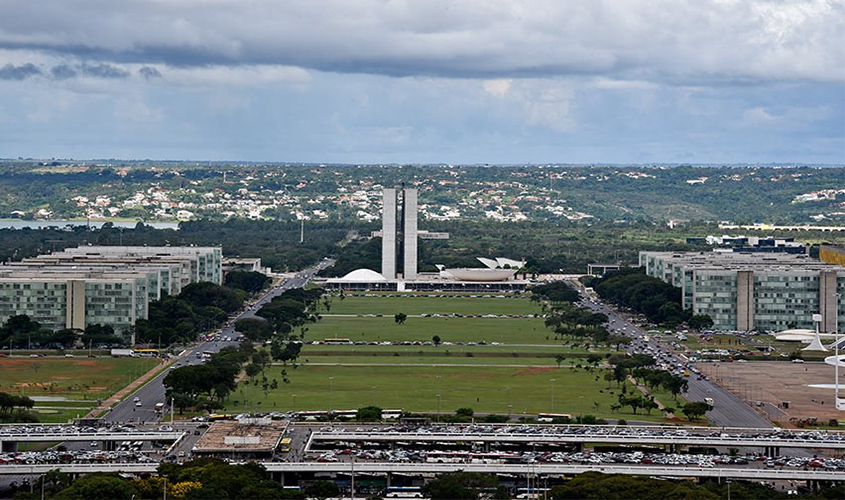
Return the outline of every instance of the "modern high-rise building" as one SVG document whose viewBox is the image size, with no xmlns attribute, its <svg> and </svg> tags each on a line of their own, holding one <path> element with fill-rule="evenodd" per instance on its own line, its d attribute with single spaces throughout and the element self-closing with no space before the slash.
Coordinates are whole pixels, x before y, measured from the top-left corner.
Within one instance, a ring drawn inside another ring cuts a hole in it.
<svg viewBox="0 0 845 500">
<path fill-rule="evenodd" d="M 401 237 L 402 245 L 401 252 L 403 264 L 401 275 L 404 280 L 413 280 L 417 278 L 418 240 L 418 219 L 417 190 L 409 188 L 398 190 L 394 188 L 384 188 L 383 193 L 382 244 L 382 276 L 389 280 L 397 279 L 400 273 L 397 265 L 399 252 L 398 244 L 400 240 L 397 234 L 401 231 Z M 401 192 L 401 200 L 398 198 Z"/>
<path fill-rule="evenodd" d="M 397 247 L 396 249 L 397 227 L 397 190 L 393 188 L 384 188 L 383 193 L 382 237 L 382 275 L 387 279 L 395 279 L 397 274 L 396 261 Z"/>
<path fill-rule="evenodd" d="M 417 189 L 404 189 L 403 202 L 403 218 L 404 222 L 403 227 L 403 278 L 406 280 L 413 280 L 417 279 L 418 254 L 418 222 Z"/>
</svg>

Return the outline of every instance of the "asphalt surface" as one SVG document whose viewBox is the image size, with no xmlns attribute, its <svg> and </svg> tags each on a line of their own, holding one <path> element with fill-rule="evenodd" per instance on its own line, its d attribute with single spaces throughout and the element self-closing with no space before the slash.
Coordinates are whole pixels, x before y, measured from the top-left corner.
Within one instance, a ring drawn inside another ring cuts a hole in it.
<svg viewBox="0 0 845 500">
<path fill-rule="evenodd" d="M 689 389 L 684 395 L 689 401 L 702 401 L 707 397 L 713 398 L 714 402 L 713 409 L 705 414 L 714 426 L 763 428 L 772 427 L 772 423 L 758 413 L 743 401 L 711 381 L 692 376 L 688 378 Z M 635 340 L 636 346 L 629 346 L 628 351 L 632 354 L 639 353 L 652 354 L 647 349 L 660 354 L 671 364 L 676 367 L 686 364 L 687 360 L 681 358 L 676 354 L 616 311 L 599 302 L 594 301 L 582 293 L 582 303 L 593 311 L 605 314 L 609 319 L 609 330 L 614 333 L 624 335 Z"/>
<path fill-rule="evenodd" d="M 205 359 L 201 357 L 203 352 L 217 352 L 225 347 L 235 347 L 239 345 L 240 334 L 235 332 L 234 325 L 237 320 L 247 318 L 254 318 L 256 312 L 266 303 L 288 290 L 303 287 L 323 268 L 331 264 L 330 260 L 323 260 L 317 266 L 301 272 L 290 278 L 270 290 L 244 310 L 232 317 L 220 331 L 219 336 L 222 340 L 229 337 L 230 341 L 204 341 L 182 352 L 173 362 L 172 367 L 186 366 L 205 363 Z M 165 397 L 164 379 L 169 371 L 167 368 L 124 400 L 113 406 L 111 411 L 102 418 L 107 422 L 156 422 L 168 419 L 170 409 Z M 166 403 L 164 415 L 157 414 L 154 408 L 156 403 Z"/>
</svg>

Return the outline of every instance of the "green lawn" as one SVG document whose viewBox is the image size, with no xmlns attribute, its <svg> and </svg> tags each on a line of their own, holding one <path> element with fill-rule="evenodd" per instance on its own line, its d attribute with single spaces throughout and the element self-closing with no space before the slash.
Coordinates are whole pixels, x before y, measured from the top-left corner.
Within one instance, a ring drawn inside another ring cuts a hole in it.
<svg viewBox="0 0 845 500">
<path fill-rule="evenodd" d="M 556 343 L 550 330 L 546 328 L 542 319 L 536 318 L 432 318 L 411 317 L 402 325 L 396 324 L 393 317 L 348 317 L 324 316 L 322 320 L 308 326 L 306 341 L 319 341 L 328 338 L 347 338 L 353 341 L 431 341 L 434 335 L 440 336 L 442 342 L 488 342 L 531 344 L 551 344 Z"/>
<path fill-rule="evenodd" d="M 509 356 L 499 357 L 476 356 L 470 357 L 463 355 L 441 356 L 436 357 L 430 356 L 417 356 L 411 353 L 395 356 L 390 353 L 381 353 L 361 356 L 351 352 L 349 356 L 316 356 L 312 354 L 301 357 L 299 361 L 307 365 L 322 364 L 343 364 L 348 365 L 363 364 L 376 365 L 423 364 L 434 365 L 453 364 L 482 366 L 483 365 L 509 365 L 532 366 L 557 366 L 554 356 L 549 354 L 544 356 L 537 355 L 513 357 Z M 562 366 L 586 363 L 583 358 L 575 357 L 562 362 Z"/>
<path fill-rule="evenodd" d="M 337 295 L 331 298 L 329 314 L 381 314 L 392 317 L 396 314 L 403 313 L 408 315 L 431 314 L 455 314 L 472 315 L 495 314 L 514 314 L 518 315 L 535 314 L 541 314 L 541 309 L 538 303 L 532 302 L 527 298 L 506 296 L 500 297 L 488 297 L 464 295 L 451 295 L 447 297 L 418 296 L 412 295 L 406 297 L 362 296 L 347 296 L 342 301 Z"/>
<path fill-rule="evenodd" d="M 35 411 L 42 422 L 64 422 L 71 418 L 88 413 L 84 408 L 94 407 L 97 399 L 108 397 L 156 365 L 159 361 L 149 358 L 65 358 L 61 357 L 25 358 L 0 358 L 0 391 L 33 397 L 47 397 L 56 400 L 36 401 Z"/>
<path fill-rule="evenodd" d="M 369 405 L 415 412 L 437 412 L 438 396 L 442 413 L 451 413 L 459 407 L 470 407 L 476 412 L 518 415 L 552 411 L 576 415 L 589 414 L 610 418 L 635 418 L 630 412 L 612 413 L 609 406 L 616 403 L 620 389 L 614 384 L 609 390 L 600 370 L 591 373 L 567 368 L 529 366 L 519 367 L 475 366 L 440 367 L 424 366 L 305 366 L 287 370 L 291 382 L 265 394 L 260 387 L 244 383 L 231 395 L 227 411 L 268 411 L 354 409 Z M 269 379 L 278 378 L 279 367 L 273 367 L 266 372 Z M 662 415 L 654 412 L 650 417 L 636 415 L 636 419 L 662 420 Z"/>
</svg>

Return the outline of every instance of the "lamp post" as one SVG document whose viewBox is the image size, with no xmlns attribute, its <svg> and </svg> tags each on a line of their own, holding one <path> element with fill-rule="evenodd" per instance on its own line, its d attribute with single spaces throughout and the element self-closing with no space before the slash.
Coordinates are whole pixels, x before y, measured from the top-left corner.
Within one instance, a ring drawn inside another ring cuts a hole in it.
<svg viewBox="0 0 845 500">
<path fill-rule="evenodd" d="M 556 379 L 552 378 L 554 379 L 550 379 L 551 385 L 551 407 L 550 412 L 554 414 L 554 384 L 556 380 Z"/>
</svg>

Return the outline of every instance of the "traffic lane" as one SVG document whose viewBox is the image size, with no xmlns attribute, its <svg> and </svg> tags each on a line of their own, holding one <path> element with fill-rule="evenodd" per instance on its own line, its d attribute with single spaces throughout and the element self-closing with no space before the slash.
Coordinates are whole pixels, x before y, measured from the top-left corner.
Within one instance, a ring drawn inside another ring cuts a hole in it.
<svg viewBox="0 0 845 500">
<path fill-rule="evenodd" d="M 133 398 L 127 398 L 116 405 L 111 410 L 103 419 L 108 422 L 151 421 L 157 421 L 161 416 L 154 412 L 154 405 L 159 402 L 165 402 L 165 390 L 163 382 L 170 369 L 163 371 L 143 386 L 133 393 Z M 234 340 L 230 342 L 218 342 L 204 341 L 191 349 L 187 349 L 183 355 L 178 357 L 176 362 L 189 365 L 204 363 L 204 359 L 195 358 L 197 352 L 218 352 L 222 347 L 239 345 L 238 341 Z M 303 287 L 310 280 L 302 278 L 286 279 L 269 291 L 258 300 L 262 305 L 290 289 Z M 221 331 L 223 335 L 233 337 L 235 333 L 234 323 L 239 319 L 247 317 L 254 317 L 254 308 L 243 310 L 229 321 L 227 325 Z M 134 397 L 138 397 L 142 403 L 141 407 L 135 406 Z"/>
<path fill-rule="evenodd" d="M 688 400 L 701 401 L 706 397 L 713 397 L 715 404 L 713 409 L 705 415 L 715 424 L 722 426 L 753 427 L 768 427 L 772 425 L 770 421 L 760 415 L 752 408 L 743 401 L 714 383 L 703 379 L 690 378 L 688 382 L 688 390 L 685 394 Z M 607 314 L 613 317 L 613 323 L 620 323 L 616 326 L 617 332 L 621 327 L 624 334 L 630 332 L 631 336 L 639 340 L 646 347 L 669 355 L 671 360 L 676 364 L 682 362 L 678 356 L 663 347 L 657 339 L 643 340 L 647 333 L 617 313 Z M 607 309 L 600 307 L 596 310 Z"/>
</svg>

